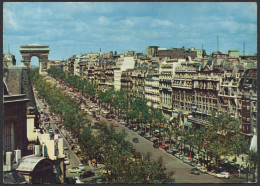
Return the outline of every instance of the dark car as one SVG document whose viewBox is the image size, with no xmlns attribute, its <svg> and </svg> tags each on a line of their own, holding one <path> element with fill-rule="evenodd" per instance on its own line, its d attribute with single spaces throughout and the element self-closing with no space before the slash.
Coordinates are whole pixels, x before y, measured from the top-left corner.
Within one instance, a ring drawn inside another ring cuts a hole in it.
<svg viewBox="0 0 260 186">
<path fill-rule="evenodd" d="M 85 172 L 81 174 L 80 175 L 81 180 L 82 179 L 90 177 L 95 176 L 95 173 L 91 171 L 87 171 Z"/>
<path fill-rule="evenodd" d="M 194 168 L 195 169 L 191 169 L 190 172 L 192 174 L 199 175 L 200 173 L 198 169 Z"/>
<path fill-rule="evenodd" d="M 153 146 L 155 148 L 159 148 L 159 144 L 158 143 L 154 143 Z"/>
<path fill-rule="evenodd" d="M 93 129 L 97 129 L 100 128 L 96 125 L 90 127 Z"/>
<path fill-rule="evenodd" d="M 137 138 L 133 138 L 133 142 L 138 143 L 139 143 L 139 139 Z"/>
<path fill-rule="evenodd" d="M 194 167 L 198 164 L 194 161 L 190 161 L 189 164 L 190 165 Z"/>
<path fill-rule="evenodd" d="M 59 130 L 57 129 L 55 129 L 55 133 L 58 134 L 59 134 Z"/>
<path fill-rule="evenodd" d="M 97 119 L 95 120 L 100 121 L 100 118 L 98 117 L 95 118 Z"/>
</svg>

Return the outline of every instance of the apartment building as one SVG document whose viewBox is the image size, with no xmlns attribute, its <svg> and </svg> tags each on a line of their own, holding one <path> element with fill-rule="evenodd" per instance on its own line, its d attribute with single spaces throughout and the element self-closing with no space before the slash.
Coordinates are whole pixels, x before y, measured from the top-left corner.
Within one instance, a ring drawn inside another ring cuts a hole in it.
<svg viewBox="0 0 260 186">
<path fill-rule="evenodd" d="M 130 56 L 132 57 L 126 57 L 122 55 L 121 55 L 117 62 L 115 67 L 114 68 L 114 86 L 115 90 L 120 90 L 121 86 L 121 76 L 122 72 L 128 69 L 133 69 L 135 64 L 135 62 L 134 57 Z"/>
<path fill-rule="evenodd" d="M 173 109 L 173 107 L 172 102 L 173 104 L 172 95 L 172 81 L 176 66 L 178 65 L 179 61 L 178 59 L 165 59 L 162 63 L 159 69 L 159 83 L 160 101 L 161 105 L 160 106 L 166 119 L 170 119 L 172 115 Z"/>
<path fill-rule="evenodd" d="M 160 100 L 159 83 L 159 75 L 158 71 L 149 71 L 145 79 L 145 98 L 148 102 L 148 106 L 152 106 L 154 108 L 160 108 Z"/>
<path fill-rule="evenodd" d="M 105 70 L 105 88 L 109 88 L 113 86 L 114 84 L 114 66 L 113 66 L 109 64 L 109 65 L 106 66 L 104 70 Z"/>
<path fill-rule="evenodd" d="M 133 95 L 134 97 L 138 97 L 144 99 L 145 99 L 145 80 L 148 70 L 147 68 L 135 68 L 133 72 L 132 73 L 132 77 L 131 75 L 132 81 L 132 85 L 133 85 L 132 89 L 133 91 Z M 149 64 L 145 63 L 144 63 L 146 67 Z"/>
<path fill-rule="evenodd" d="M 196 77 L 197 76 L 201 66 L 200 62 L 191 60 L 191 57 L 187 57 L 186 59 L 179 60 L 179 64 L 176 66 L 172 81 L 173 109 L 177 110 L 186 116 L 192 112 L 192 107 L 194 102 L 193 81 Z"/>
<path fill-rule="evenodd" d="M 121 77 L 121 89 L 126 91 L 129 94 L 127 95 L 132 97 L 133 95 L 133 86 L 132 77 L 133 69 L 127 69 L 127 70 L 122 72 Z"/>
</svg>

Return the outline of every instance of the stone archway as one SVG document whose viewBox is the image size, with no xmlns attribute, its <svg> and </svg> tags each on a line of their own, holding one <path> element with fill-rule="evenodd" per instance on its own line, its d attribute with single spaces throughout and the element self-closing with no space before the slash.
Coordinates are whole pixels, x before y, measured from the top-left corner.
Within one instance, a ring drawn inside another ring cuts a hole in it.
<svg viewBox="0 0 260 186">
<path fill-rule="evenodd" d="M 49 69 L 49 52 L 50 50 L 48 45 L 34 44 L 30 44 L 28 45 L 21 45 L 20 47 L 21 59 L 21 63 L 28 67 L 29 68 L 31 68 L 31 58 L 34 56 L 38 57 L 39 61 L 39 73 L 42 74 L 47 74 L 47 70 Z"/>
</svg>

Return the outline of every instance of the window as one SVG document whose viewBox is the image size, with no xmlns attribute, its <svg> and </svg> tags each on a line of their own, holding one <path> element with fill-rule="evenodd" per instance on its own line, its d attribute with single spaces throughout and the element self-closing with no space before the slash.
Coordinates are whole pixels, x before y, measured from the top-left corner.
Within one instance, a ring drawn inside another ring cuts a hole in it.
<svg viewBox="0 0 260 186">
<path fill-rule="evenodd" d="M 10 124 L 4 125 L 4 151 L 8 151 L 13 150 L 12 147 L 12 128 L 13 124 L 12 123 L 8 123 Z"/>
</svg>

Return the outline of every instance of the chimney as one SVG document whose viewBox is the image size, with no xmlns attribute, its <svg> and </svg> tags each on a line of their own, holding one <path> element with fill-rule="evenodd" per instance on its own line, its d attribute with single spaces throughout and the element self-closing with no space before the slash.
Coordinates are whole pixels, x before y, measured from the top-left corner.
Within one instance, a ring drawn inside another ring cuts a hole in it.
<svg viewBox="0 0 260 186">
<path fill-rule="evenodd" d="M 15 161 L 18 163 L 20 163 L 21 157 L 21 150 L 17 150 L 19 149 L 13 151 L 15 151 Z"/>
<path fill-rule="evenodd" d="M 34 153 L 36 156 L 40 156 L 40 145 L 35 145 L 34 148 Z"/>
<path fill-rule="evenodd" d="M 10 171 L 12 170 L 12 152 L 6 152 L 6 160 L 7 170 Z"/>
</svg>

